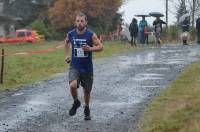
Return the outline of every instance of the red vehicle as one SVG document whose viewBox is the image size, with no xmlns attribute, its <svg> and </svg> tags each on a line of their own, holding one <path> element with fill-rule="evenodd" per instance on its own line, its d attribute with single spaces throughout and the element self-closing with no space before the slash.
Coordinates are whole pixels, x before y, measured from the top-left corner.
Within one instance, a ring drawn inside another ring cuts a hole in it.
<svg viewBox="0 0 200 132">
<path fill-rule="evenodd" d="M 3 43 L 18 43 L 29 42 L 34 43 L 40 41 L 44 39 L 44 36 L 38 34 L 37 31 L 31 30 L 23 29 L 21 30 L 16 30 L 16 32 L 15 32 L 8 37 L 0 37 L 0 42 Z"/>
</svg>

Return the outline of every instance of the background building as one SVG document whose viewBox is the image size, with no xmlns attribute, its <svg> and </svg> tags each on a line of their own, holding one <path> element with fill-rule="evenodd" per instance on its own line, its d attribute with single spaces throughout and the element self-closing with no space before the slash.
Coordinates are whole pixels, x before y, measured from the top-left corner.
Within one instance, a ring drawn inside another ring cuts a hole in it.
<svg viewBox="0 0 200 132">
<path fill-rule="evenodd" d="M 4 1 L 2 0 L 0 0 L 0 36 L 6 36 L 10 34 L 15 31 L 15 26 L 17 22 L 21 20 L 21 18 L 14 17 L 6 14 L 5 15 L 4 8 L 5 10 L 4 5 Z"/>
</svg>

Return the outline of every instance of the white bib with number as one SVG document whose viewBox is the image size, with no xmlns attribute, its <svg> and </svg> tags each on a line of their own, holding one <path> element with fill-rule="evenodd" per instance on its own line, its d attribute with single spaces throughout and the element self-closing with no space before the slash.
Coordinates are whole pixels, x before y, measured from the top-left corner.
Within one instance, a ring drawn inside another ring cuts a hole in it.
<svg viewBox="0 0 200 132">
<path fill-rule="evenodd" d="M 75 57 L 87 57 L 88 55 L 89 54 L 85 54 L 84 50 L 81 48 L 74 48 Z"/>
</svg>

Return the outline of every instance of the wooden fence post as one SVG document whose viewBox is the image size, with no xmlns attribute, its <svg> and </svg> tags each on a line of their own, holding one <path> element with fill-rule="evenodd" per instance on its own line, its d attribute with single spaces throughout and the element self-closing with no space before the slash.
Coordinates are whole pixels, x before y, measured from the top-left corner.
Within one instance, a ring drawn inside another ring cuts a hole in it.
<svg viewBox="0 0 200 132">
<path fill-rule="evenodd" d="M 4 66 L 4 49 L 2 49 L 1 60 L 1 70 L 0 83 L 3 84 L 3 80 Z"/>
</svg>

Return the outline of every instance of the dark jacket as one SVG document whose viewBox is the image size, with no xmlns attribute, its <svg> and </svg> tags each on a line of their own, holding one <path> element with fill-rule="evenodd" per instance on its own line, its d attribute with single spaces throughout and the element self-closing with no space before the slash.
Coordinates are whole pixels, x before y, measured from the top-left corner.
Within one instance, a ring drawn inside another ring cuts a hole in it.
<svg viewBox="0 0 200 132">
<path fill-rule="evenodd" d="M 185 19 L 181 24 L 182 31 L 185 32 L 189 32 L 190 20 L 189 19 Z"/>
<path fill-rule="evenodd" d="M 200 19 L 199 17 L 196 21 L 196 28 L 199 32 L 200 30 Z"/>
<path fill-rule="evenodd" d="M 130 26 L 129 24 L 129 29 L 131 36 L 133 36 L 137 37 L 138 31 L 138 27 L 137 22 L 131 22 Z"/>
<path fill-rule="evenodd" d="M 164 22 L 164 21 L 160 19 L 158 20 L 156 19 L 153 23 L 153 24 L 155 27 L 155 29 L 154 29 L 156 33 L 158 27 L 160 27 L 162 33 L 162 24 L 166 24 L 166 22 Z"/>
</svg>

